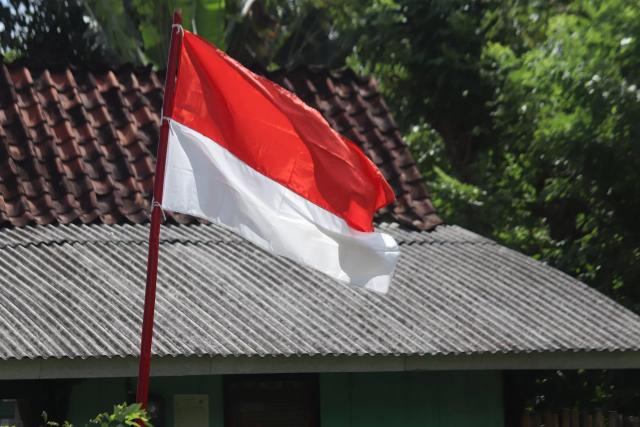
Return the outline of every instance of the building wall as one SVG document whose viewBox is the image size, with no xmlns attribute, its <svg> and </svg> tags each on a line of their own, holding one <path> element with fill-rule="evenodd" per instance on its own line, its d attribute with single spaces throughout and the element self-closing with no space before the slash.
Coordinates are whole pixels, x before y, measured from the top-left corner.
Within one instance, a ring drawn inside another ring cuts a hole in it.
<svg viewBox="0 0 640 427">
<path fill-rule="evenodd" d="M 503 426 L 502 386 L 500 371 L 455 371 L 449 372 L 360 373 L 354 374 L 325 374 L 320 377 L 322 427 L 375 427 L 379 426 L 428 427 L 492 427 Z"/>
<path fill-rule="evenodd" d="M 154 427 L 170 427 L 174 425 L 175 395 L 208 395 L 208 401 L 209 427 L 223 427 L 222 394 L 222 376 L 185 376 L 183 377 L 161 377 L 151 378 L 150 399 L 159 399 L 162 410 L 162 422 Z M 121 403 L 128 399 L 133 400 L 136 380 L 129 378 L 109 378 L 107 379 L 87 379 L 74 386 L 70 397 L 69 412 L 69 420 L 75 425 L 84 426 L 86 422 L 100 412 L 110 411 L 114 404 Z"/>
<path fill-rule="evenodd" d="M 379 426 L 428 427 L 501 427 L 503 422 L 501 375 L 499 371 L 456 371 L 452 372 L 354 373 L 319 374 L 321 427 L 375 427 Z M 175 395 L 193 394 L 208 395 L 208 409 L 209 427 L 223 427 L 222 376 L 217 376 L 153 377 L 151 384 L 151 393 L 161 401 L 164 423 L 157 427 L 173 427 Z M 76 384 L 72 389 L 69 408 L 70 420 L 76 425 L 84 425 L 87 420 L 99 412 L 108 411 L 114 403 L 121 402 L 130 397 L 136 385 L 133 379 L 118 378 L 114 379 L 87 379 Z"/>
</svg>

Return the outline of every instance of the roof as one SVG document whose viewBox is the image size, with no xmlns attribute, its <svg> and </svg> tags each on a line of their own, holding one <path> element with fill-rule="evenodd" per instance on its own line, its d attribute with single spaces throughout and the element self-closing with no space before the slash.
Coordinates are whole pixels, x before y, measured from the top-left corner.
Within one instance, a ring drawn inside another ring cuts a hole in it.
<svg viewBox="0 0 640 427">
<path fill-rule="evenodd" d="M 317 272 L 264 251 L 216 225 L 166 225 L 161 232 L 160 264 L 153 349 L 156 356 L 264 356 L 365 355 L 370 356 L 508 354 L 551 352 L 607 352 L 640 350 L 640 318 L 595 290 L 550 267 L 458 227 L 442 225 L 432 232 L 408 231 L 396 225 L 380 224 L 380 228 L 397 238 L 402 254 L 390 292 L 385 295 L 343 285 Z M 148 225 L 51 225 L 0 230 L 0 346 L 0 359 L 23 358 L 84 358 L 137 356 L 143 301 Z"/>
<path fill-rule="evenodd" d="M 17 65 L 2 64 L 0 72 L 0 227 L 34 224 L 103 223 L 146 223 L 150 204 L 163 91 L 163 77 L 149 68 L 124 67 L 116 70 L 32 69 Z M 358 144 L 380 169 L 396 193 L 397 201 L 379 217 L 427 230 L 441 223 L 433 207 L 420 174 L 373 80 L 358 77 L 351 70 L 331 71 L 320 69 L 302 69 L 273 73 L 269 77 L 297 94 L 306 102 L 320 111 L 334 128 Z M 173 215 L 177 222 L 189 223 L 194 220 L 187 216 Z"/>
<path fill-rule="evenodd" d="M 398 195 L 398 202 L 377 218 L 379 227 L 395 236 L 401 247 L 400 264 L 387 296 L 345 286 L 319 273 L 265 252 L 216 225 L 202 224 L 180 214 L 162 228 L 154 352 L 163 361 L 200 356 L 230 360 L 267 360 L 266 356 L 289 360 L 319 357 L 329 360 L 367 356 L 399 361 L 402 368 L 421 367 L 425 358 L 503 357 L 495 369 L 517 356 L 568 354 L 625 355 L 625 366 L 640 367 L 640 318 L 598 292 L 556 270 L 456 226 L 442 226 L 414 162 L 372 80 L 359 78 L 349 71 L 302 69 L 269 75 L 319 109 L 336 129 L 359 144 L 380 168 Z M 125 68 L 99 71 L 31 69 L 3 64 L 0 76 L 0 308 L 0 378 L 19 378 L 25 371 L 14 363 L 33 363 L 30 375 L 37 377 L 45 371 L 40 362 L 74 361 L 51 376 L 77 374 L 79 365 L 88 361 L 102 361 L 91 375 L 105 376 L 104 362 L 137 358 L 144 289 L 149 210 L 162 92 L 161 76 L 150 69 Z M 181 374 L 193 367 L 195 358 L 166 372 Z M 563 358 L 562 367 L 582 367 L 575 358 Z M 229 368 L 234 372 L 246 372 L 247 365 Z M 316 359 L 303 369 L 317 369 Z M 556 358 L 545 367 L 560 367 Z M 600 368 L 613 365 L 600 359 Z M 359 369 L 359 363 L 342 369 Z M 119 375 L 131 375 L 126 367 Z"/>
</svg>

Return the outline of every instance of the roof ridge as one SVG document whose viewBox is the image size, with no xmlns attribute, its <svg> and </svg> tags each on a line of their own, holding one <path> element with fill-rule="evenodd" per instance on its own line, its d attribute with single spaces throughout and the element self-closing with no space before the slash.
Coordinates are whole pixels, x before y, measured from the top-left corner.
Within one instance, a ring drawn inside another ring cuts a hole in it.
<svg viewBox="0 0 640 427">
<path fill-rule="evenodd" d="M 51 63 L 47 64 L 39 63 L 30 63 L 27 58 L 19 58 L 12 61 L 8 61 L 0 55 L 0 64 L 10 68 L 24 68 L 36 73 L 40 73 L 46 70 L 53 73 L 62 72 L 68 70 L 82 72 L 95 72 L 102 73 L 110 71 L 117 72 L 124 72 L 131 70 L 141 72 L 151 72 L 164 73 L 164 68 L 159 68 L 151 64 L 143 65 L 139 65 L 131 63 L 123 63 L 115 65 L 106 63 L 102 64 L 98 63 L 83 63 L 79 64 L 73 63 Z"/>
<path fill-rule="evenodd" d="M 67 244 L 74 245 L 120 245 L 124 244 L 147 245 L 148 241 L 147 239 L 125 238 L 121 239 L 109 240 L 105 238 L 89 239 L 84 240 L 77 238 L 52 238 L 48 240 L 28 241 L 4 243 L 0 241 L 0 249 L 7 249 L 37 247 L 51 246 Z M 214 240 L 186 238 L 185 239 L 175 238 L 160 238 L 160 244 L 202 244 L 207 245 L 232 244 L 248 244 L 247 240 L 240 237 L 233 239 L 224 239 Z"/>
<path fill-rule="evenodd" d="M 144 245 L 148 244 L 148 239 L 135 237 L 129 238 L 120 238 L 108 239 L 107 237 L 91 238 L 58 237 L 54 236 L 52 237 L 34 240 L 26 240 L 0 241 L 0 249 L 8 248 L 29 247 L 37 247 L 50 245 L 73 244 L 78 244 L 82 245 L 91 244 L 137 244 Z M 401 240 L 397 244 L 402 247 L 407 246 L 440 246 L 444 245 L 457 246 L 463 245 L 490 246 L 497 246 L 498 244 L 490 240 L 461 240 L 457 241 L 435 240 L 409 241 Z M 237 235 L 235 238 L 223 238 L 217 239 L 192 237 L 180 238 L 160 238 L 160 243 L 169 244 L 179 243 L 184 244 L 204 244 L 209 245 L 241 243 L 245 243 L 249 241 Z"/>
<path fill-rule="evenodd" d="M 98 223 L 84 225 L 70 224 L 54 224 L 0 229 L 0 249 L 62 244 L 148 244 L 149 223 L 139 224 L 119 224 L 111 225 Z M 444 245 L 456 246 L 463 245 L 498 245 L 493 241 L 456 226 L 444 226 L 433 232 L 413 231 L 395 224 L 384 223 L 377 226 L 378 231 L 392 235 L 401 247 L 437 246 Z M 222 244 L 245 243 L 246 240 L 220 225 L 195 223 L 182 225 L 169 223 L 162 226 L 159 242 L 167 244 L 177 243 L 188 244 Z"/>
</svg>

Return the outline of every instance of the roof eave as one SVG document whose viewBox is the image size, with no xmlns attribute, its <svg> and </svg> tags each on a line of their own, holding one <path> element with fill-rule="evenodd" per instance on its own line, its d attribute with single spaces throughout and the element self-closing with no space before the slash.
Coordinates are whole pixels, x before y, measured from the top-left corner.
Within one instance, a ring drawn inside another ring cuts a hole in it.
<svg viewBox="0 0 640 427">
<path fill-rule="evenodd" d="M 152 363 L 152 375 L 158 376 L 213 375 L 234 374 L 360 372 L 440 371 L 447 370 L 510 370 L 555 369 L 640 369 L 640 350 L 628 351 L 589 351 L 481 354 L 406 356 L 401 355 L 369 356 L 279 356 L 275 357 L 201 356 L 155 357 Z M 0 380 L 19 379 L 90 378 L 105 377 L 132 377 L 136 375 L 139 360 L 134 357 L 92 358 L 82 359 L 63 358 L 35 359 L 12 359 L 0 361 Z"/>
</svg>

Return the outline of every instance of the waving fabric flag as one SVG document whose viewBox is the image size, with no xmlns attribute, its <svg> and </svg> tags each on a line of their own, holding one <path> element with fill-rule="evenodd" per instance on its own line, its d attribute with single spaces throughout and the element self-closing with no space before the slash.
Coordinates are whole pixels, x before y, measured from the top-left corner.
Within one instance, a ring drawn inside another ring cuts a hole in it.
<svg viewBox="0 0 640 427">
<path fill-rule="evenodd" d="M 162 206 L 166 210 L 188 214 L 224 225 L 260 247 L 314 268 L 341 281 L 386 293 L 399 253 L 398 245 L 390 236 L 374 231 L 372 221 L 375 211 L 395 200 L 393 192 L 377 168 L 356 145 L 333 130 L 319 112 L 306 105 L 293 94 L 264 78 L 256 75 L 197 36 L 185 31 L 181 47 L 173 108 L 169 113 L 170 127 Z"/>
</svg>

